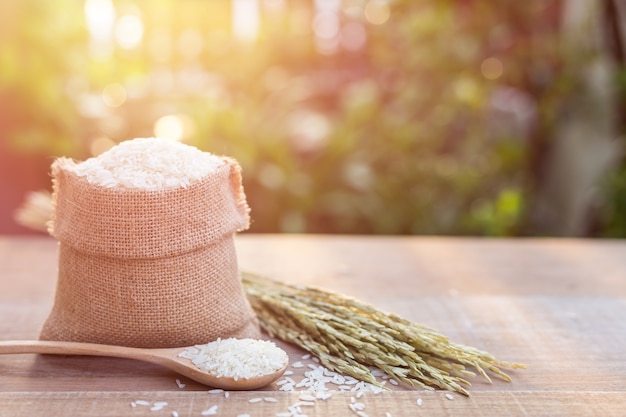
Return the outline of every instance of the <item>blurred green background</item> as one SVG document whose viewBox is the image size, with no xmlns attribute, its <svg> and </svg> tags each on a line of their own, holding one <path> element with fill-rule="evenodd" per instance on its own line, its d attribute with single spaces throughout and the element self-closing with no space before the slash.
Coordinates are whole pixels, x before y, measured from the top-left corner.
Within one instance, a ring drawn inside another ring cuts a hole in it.
<svg viewBox="0 0 626 417">
<path fill-rule="evenodd" d="M 118 142 L 137 137 L 163 136 L 236 158 L 243 167 L 244 185 L 252 211 L 252 232 L 465 235 L 492 236 L 561 236 L 626 237 L 625 93 L 624 40 L 626 9 L 618 0 L 579 1 L 555 0 L 502 1 L 348 0 L 3 0 L 0 10 L 0 233 L 30 233 L 13 221 L 13 214 L 30 190 L 50 189 L 49 165 L 57 155 L 82 159 L 94 156 Z"/>
</svg>

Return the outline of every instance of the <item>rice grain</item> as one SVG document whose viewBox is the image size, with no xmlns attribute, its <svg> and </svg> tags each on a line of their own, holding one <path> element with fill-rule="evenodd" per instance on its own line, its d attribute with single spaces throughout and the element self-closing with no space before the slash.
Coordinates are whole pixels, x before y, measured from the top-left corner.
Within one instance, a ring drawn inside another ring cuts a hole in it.
<svg viewBox="0 0 626 417">
<path fill-rule="evenodd" d="M 307 392 L 303 392 L 305 393 L 300 394 L 299 399 L 303 401 L 315 401 L 316 399 L 315 397 Z"/>
<path fill-rule="evenodd" d="M 218 405 L 214 405 L 208 409 L 202 411 L 201 414 L 202 415 L 204 416 L 215 415 L 217 414 Z"/>
<path fill-rule="evenodd" d="M 239 378 L 248 379 L 252 377 L 266 375 L 283 368 L 289 359 L 286 352 L 276 346 L 273 342 L 265 340 L 227 338 L 229 339 L 219 339 L 205 345 L 197 345 L 181 352 L 178 356 L 188 359 L 200 370 L 213 374 L 218 377 L 228 377 L 238 380 Z"/>
<path fill-rule="evenodd" d="M 111 188 L 115 187 L 151 190 L 179 187 L 187 188 L 191 182 L 199 180 L 213 172 L 225 162 L 221 159 L 209 153 L 201 151 L 194 147 L 175 141 L 156 138 L 139 138 L 131 140 L 124 141 L 96 157 L 87 159 L 71 168 L 76 175 L 84 177 L 92 184 Z M 150 152 L 145 151 L 150 148 Z"/>
</svg>

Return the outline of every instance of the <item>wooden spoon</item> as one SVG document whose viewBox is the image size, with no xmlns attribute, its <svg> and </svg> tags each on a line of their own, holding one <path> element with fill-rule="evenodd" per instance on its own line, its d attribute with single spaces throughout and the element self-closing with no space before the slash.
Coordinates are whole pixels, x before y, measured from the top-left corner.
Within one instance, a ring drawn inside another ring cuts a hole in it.
<svg viewBox="0 0 626 417">
<path fill-rule="evenodd" d="M 48 354 L 102 356 L 132 359 L 155 364 L 168 368 L 195 381 L 212 387 L 230 390 L 250 390 L 263 387 L 277 380 L 284 372 L 289 364 L 287 360 L 282 368 L 267 374 L 248 378 L 238 378 L 236 381 L 233 377 L 217 376 L 199 369 L 188 359 L 179 357 L 180 353 L 188 348 L 184 347 L 174 348 L 149 349 L 86 343 L 49 341 L 0 341 L 0 354 Z"/>
</svg>

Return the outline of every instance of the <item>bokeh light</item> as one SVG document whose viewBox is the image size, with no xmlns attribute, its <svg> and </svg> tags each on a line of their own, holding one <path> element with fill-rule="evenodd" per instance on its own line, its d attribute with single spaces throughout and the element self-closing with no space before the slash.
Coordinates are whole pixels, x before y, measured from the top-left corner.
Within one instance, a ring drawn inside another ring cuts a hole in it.
<svg viewBox="0 0 626 417">
<path fill-rule="evenodd" d="M 300 110 L 293 113 L 289 119 L 289 130 L 291 134 L 292 144 L 297 151 L 303 153 L 314 152 L 323 149 L 327 142 L 331 127 L 328 119 L 322 114 L 309 110 Z"/>
<path fill-rule="evenodd" d="M 503 66 L 502 61 L 494 57 L 491 57 L 484 60 L 481 64 L 481 72 L 484 77 L 489 80 L 495 80 L 502 76 L 503 72 Z"/>
<path fill-rule="evenodd" d="M 390 7 L 388 1 L 382 0 L 369 0 L 366 5 L 364 11 L 365 16 L 368 22 L 375 25 L 381 25 L 388 21 L 390 17 Z"/>
<path fill-rule="evenodd" d="M 456 79 L 452 85 L 454 94 L 457 99 L 462 103 L 470 105 L 477 105 L 481 99 L 481 93 L 478 85 L 475 80 L 467 76 L 463 76 Z"/>
<path fill-rule="evenodd" d="M 311 25 L 316 42 L 316 47 L 319 53 L 326 55 L 334 54 L 338 51 L 340 44 L 340 40 L 339 36 L 341 27 L 340 17 L 341 5 L 341 0 L 314 0 L 315 12 Z"/>
<path fill-rule="evenodd" d="M 258 178 L 259 182 L 266 188 L 272 190 L 277 190 L 284 186 L 286 182 L 286 176 L 283 170 L 278 166 L 274 164 L 269 163 L 263 165 L 259 171 Z"/>
<path fill-rule="evenodd" d="M 91 56 L 97 60 L 103 61 L 109 58 L 113 53 L 113 42 L 116 13 L 114 6 L 111 0 L 86 0 L 84 4 L 84 9 L 85 23 L 90 36 L 89 51 Z"/>
<path fill-rule="evenodd" d="M 110 40 L 113 35 L 113 29 L 115 24 L 116 14 L 115 9 L 111 0 L 86 0 L 84 6 L 84 11 L 87 28 L 91 37 L 97 41 L 105 42 Z"/>
<path fill-rule="evenodd" d="M 180 141 L 186 140 L 193 132 L 193 121 L 186 115 L 178 114 L 176 115 L 168 115 L 160 117 L 154 124 L 154 133 L 155 137 Z"/>
<path fill-rule="evenodd" d="M 120 47 L 127 49 L 133 49 L 137 47 L 141 44 L 144 30 L 143 23 L 140 17 L 136 15 L 123 15 L 118 20 L 115 27 L 115 38 Z"/>
<path fill-rule="evenodd" d="M 313 30 L 315 34 L 318 38 L 327 39 L 333 39 L 338 35 L 339 31 L 339 18 L 337 14 L 332 12 L 324 11 L 316 15 L 312 24 Z"/>
<path fill-rule="evenodd" d="M 106 106 L 113 108 L 119 107 L 125 103 L 127 99 L 127 92 L 123 85 L 116 83 L 112 83 L 104 87 L 102 91 L 102 100 Z"/>
<path fill-rule="evenodd" d="M 241 41 L 250 43 L 256 40 L 259 29 L 259 7 L 258 0 L 232 0 L 232 20 L 234 36 Z"/>
<path fill-rule="evenodd" d="M 359 22 L 349 22 L 344 25 L 341 30 L 341 43 L 344 48 L 350 51 L 358 51 L 364 48 L 366 44 L 367 38 L 367 34 L 364 26 Z"/>
</svg>

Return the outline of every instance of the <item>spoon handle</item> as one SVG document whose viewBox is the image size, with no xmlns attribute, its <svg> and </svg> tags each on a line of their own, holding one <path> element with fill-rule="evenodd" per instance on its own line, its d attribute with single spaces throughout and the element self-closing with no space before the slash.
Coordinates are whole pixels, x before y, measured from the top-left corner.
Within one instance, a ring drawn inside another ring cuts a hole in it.
<svg viewBox="0 0 626 417">
<path fill-rule="evenodd" d="M 71 342 L 16 340 L 18 341 L 0 341 L 0 354 L 44 354 L 77 355 L 102 356 L 126 358 L 136 358 L 142 354 L 143 350 L 135 348 L 87 343 Z"/>
</svg>

